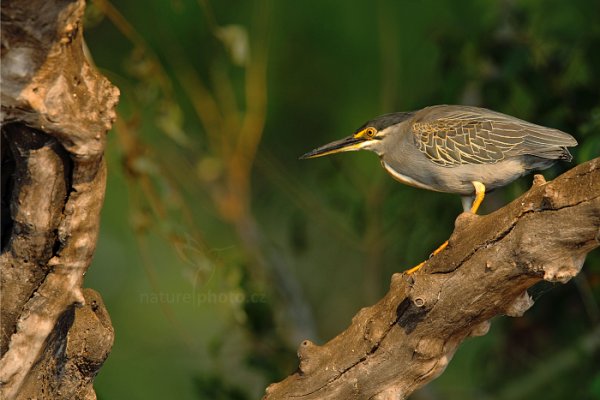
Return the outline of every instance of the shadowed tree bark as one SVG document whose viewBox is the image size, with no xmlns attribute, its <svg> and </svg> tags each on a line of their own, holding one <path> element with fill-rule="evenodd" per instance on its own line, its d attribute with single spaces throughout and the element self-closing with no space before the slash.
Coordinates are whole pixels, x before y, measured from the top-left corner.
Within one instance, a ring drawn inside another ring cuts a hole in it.
<svg viewBox="0 0 600 400">
<path fill-rule="evenodd" d="M 505 207 L 489 215 L 481 216 L 464 213 L 457 218 L 455 230 L 450 239 L 448 248 L 433 258 L 415 275 L 394 274 L 389 292 L 376 304 L 358 311 L 348 328 L 322 347 L 305 340 L 298 349 L 299 365 L 298 371 L 281 382 L 269 386 L 263 399 L 403 399 L 442 373 L 460 344 L 466 337 L 483 335 L 488 332 L 491 318 L 497 315 L 520 316 L 534 304 L 526 289 L 542 280 L 565 283 L 580 272 L 587 253 L 600 245 L 600 157 L 574 168 L 547 184 L 541 175 L 536 175 L 533 187 L 526 193 Z"/>
<path fill-rule="evenodd" d="M 2 252 L 0 256 L 1 325 L 0 336 L 0 397 L 4 399 L 23 398 L 51 399 L 94 398 L 93 379 L 110 351 L 114 334 L 110 320 L 99 295 L 90 289 L 82 289 L 83 277 L 92 259 L 99 227 L 99 218 L 104 196 L 106 173 L 104 158 L 105 137 L 114 120 L 119 91 L 90 65 L 83 52 L 82 20 L 85 4 L 84 0 L 3 0 L 1 6 L 2 28 L 2 96 L 1 100 L 2 148 Z"/>
</svg>

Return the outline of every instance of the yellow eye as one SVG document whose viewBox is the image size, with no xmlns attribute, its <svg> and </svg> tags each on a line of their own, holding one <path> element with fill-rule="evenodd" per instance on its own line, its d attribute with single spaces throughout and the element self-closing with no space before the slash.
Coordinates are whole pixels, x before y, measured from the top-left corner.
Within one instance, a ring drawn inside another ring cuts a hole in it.
<svg viewBox="0 0 600 400">
<path fill-rule="evenodd" d="M 370 138 L 372 138 L 374 137 L 376 133 L 376 129 L 371 127 L 365 130 L 365 135 Z"/>
</svg>

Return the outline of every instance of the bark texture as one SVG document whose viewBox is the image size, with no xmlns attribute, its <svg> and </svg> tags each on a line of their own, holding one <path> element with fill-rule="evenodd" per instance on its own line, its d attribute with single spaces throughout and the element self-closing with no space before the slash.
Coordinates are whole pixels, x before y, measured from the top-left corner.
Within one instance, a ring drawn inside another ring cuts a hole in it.
<svg viewBox="0 0 600 400">
<path fill-rule="evenodd" d="M 346 330 L 321 347 L 307 341 L 301 343 L 298 352 L 300 362 L 298 371 L 281 382 L 269 386 L 263 399 L 405 399 L 415 390 L 441 374 L 462 341 L 468 337 L 484 335 L 488 331 L 491 318 L 497 315 L 520 316 L 534 304 L 526 290 L 539 281 L 566 282 L 580 272 L 587 253 L 600 245 L 600 157 L 574 168 L 547 184 L 541 175 L 536 175 L 533 186 L 529 191 L 505 207 L 489 215 L 481 216 L 464 213 L 457 218 L 455 230 L 450 239 L 448 248 L 433 258 L 415 275 L 395 274 L 392 278 L 390 290 L 378 303 L 359 312 Z"/>
<path fill-rule="evenodd" d="M 91 382 L 110 351 L 114 334 L 110 320 L 99 295 L 92 290 L 82 289 L 83 277 L 91 262 L 98 234 L 100 213 L 103 202 L 106 178 L 104 157 L 105 137 L 114 120 L 119 91 L 90 65 L 83 52 L 82 20 L 85 4 L 84 0 L 3 0 L 1 5 L 2 29 L 1 111 L 2 135 L 2 252 L 0 256 L 1 325 L 0 334 L 0 399 L 28 398 L 49 399 L 96 398 Z"/>
</svg>

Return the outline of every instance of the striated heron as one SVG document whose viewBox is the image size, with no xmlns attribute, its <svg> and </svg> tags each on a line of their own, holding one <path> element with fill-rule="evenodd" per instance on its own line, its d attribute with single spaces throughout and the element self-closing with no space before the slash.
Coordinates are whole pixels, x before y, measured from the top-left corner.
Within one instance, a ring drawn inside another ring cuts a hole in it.
<svg viewBox="0 0 600 400">
<path fill-rule="evenodd" d="M 525 174 L 550 167 L 558 160 L 570 161 L 572 157 L 567 148 L 577 146 L 577 141 L 570 135 L 558 130 L 537 125 L 497 112 L 477 107 L 453 105 L 438 105 L 411 112 L 400 112 L 383 115 L 370 120 L 355 131 L 353 135 L 317 148 L 303 155 L 300 159 L 313 158 L 341 152 L 365 149 L 376 153 L 386 171 L 400 182 L 416 187 L 434 191 L 461 194 L 464 212 L 476 213 L 487 191 L 504 186 Z M 424 262 L 406 272 L 410 274 L 420 269 Z M 447 246 L 447 241 L 432 253 L 437 254 Z"/>
</svg>

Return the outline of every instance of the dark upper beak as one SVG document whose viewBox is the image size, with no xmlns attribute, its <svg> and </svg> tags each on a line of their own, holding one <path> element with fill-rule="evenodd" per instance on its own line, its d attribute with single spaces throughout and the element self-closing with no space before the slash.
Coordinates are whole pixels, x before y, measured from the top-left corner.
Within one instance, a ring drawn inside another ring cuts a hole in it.
<svg viewBox="0 0 600 400">
<path fill-rule="evenodd" d="M 323 146 L 317 148 L 299 157 L 299 159 L 303 159 L 314 158 L 345 151 L 357 150 L 360 148 L 358 145 L 366 140 L 363 138 L 355 138 L 354 135 L 346 138 L 332 142 Z"/>
</svg>

